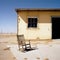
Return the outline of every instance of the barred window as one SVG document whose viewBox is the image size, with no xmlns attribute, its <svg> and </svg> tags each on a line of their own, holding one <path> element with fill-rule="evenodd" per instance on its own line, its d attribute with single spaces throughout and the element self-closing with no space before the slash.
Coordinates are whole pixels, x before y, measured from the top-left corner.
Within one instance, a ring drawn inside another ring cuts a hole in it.
<svg viewBox="0 0 60 60">
<path fill-rule="evenodd" d="M 28 18 L 28 28 L 31 27 L 35 27 L 36 29 L 37 25 L 37 18 Z"/>
</svg>

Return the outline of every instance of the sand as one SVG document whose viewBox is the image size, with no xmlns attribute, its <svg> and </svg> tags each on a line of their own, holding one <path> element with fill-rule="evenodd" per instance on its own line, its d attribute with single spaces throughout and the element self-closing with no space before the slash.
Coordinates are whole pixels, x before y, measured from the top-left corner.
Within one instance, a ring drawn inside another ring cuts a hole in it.
<svg viewBox="0 0 60 60">
<path fill-rule="evenodd" d="M 10 49 L 11 48 L 6 46 L 10 43 L 8 43 L 8 39 L 2 38 L 0 38 L 0 60 L 16 60 L 16 59 L 10 50 Z"/>
<path fill-rule="evenodd" d="M 16 40 L 16 36 L 15 37 L 10 37 L 10 38 L 8 37 L 6 38 L 4 37 L 4 38 L 0 38 L 0 60 L 60 60 L 60 40 L 54 40 L 50 42 L 47 42 L 47 41 L 38 41 L 38 43 L 37 42 L 33 42 L 34 44 L 31 44 L 33 45 L 39 49 L 33 50 L 33 51 L 29 51 L 29 52 L 23 53 L 22 52 L 18 50 L 17 40 Z M 36 44 L 38 44 L 36 45 Z M 7 47 L 7 46 L 9 46 Z M 35 44 L 35 45 L 34 44 Z"/>
</svg>

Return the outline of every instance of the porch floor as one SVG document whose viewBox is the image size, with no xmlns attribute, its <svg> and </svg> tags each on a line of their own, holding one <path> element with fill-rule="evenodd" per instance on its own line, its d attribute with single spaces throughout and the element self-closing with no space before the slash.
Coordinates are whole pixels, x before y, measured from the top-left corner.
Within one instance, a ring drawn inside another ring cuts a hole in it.
<svg viewBox="0 0 60 60">
<path fill-rule="evenodd" d="M 27 52 L 22 52 L 18 50 L 18 45 L 16 44 L 10 44 L 6 46 L 11 48 L 10 49 L 10 50 L 16 58 L 18 60 L 60 60 L 60 40 L 54 40 L 51 42 L 41 41 L 40 43 L 36 44 L 32 44 L 32 48 L 35 47 L 37 48 L 35 50 L 27 51 L 29 52 L 25 51 Z"/>
</svg>

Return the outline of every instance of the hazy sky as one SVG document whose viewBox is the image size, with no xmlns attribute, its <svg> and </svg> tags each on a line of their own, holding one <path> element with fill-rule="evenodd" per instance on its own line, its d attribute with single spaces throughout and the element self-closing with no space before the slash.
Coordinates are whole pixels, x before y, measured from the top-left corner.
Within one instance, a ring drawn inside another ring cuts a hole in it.
<svg viewBox="0 0 60 60">
<path fill-rule="evenodd" d="M 15 33 L 17 30 L 17 15 L 15 11 L 16 8 L 60 8 L 60 0 L 0 0 L 0 32 L 11 32 Z"/>
</svg>

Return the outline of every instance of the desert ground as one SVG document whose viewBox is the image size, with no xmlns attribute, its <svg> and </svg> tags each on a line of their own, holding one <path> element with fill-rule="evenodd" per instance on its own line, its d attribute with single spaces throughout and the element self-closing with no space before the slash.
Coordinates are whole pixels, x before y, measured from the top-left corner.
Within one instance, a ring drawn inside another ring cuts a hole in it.
<svg viewBox="0 0 60 60">
<path fill-rule="evenodd" d="M 35 40 L 37 41 L 31 41 L 31 45 L 33 49 L 34 47 L 37 49 L 30 51 L 26 52 L 28 51 L 23 52 L 19 51 L 18 48 L 17 38 L 15 34 L 14 36 L 0 36 L 0 60 L 60 60 L 60 39 L 52 40 L 46 41 L 42 40 L 44 41 Z"/>
<path fill-rule="evenodd" d="M 6 46 L 10 44 L 13 39 L 17 40 L 16 39 L 16 36 L 11 36 L 7 35 L 9 36 L 5 35 L 0 35 L 0 60 L 16 60 L 16 59 L 10 50 L 10 48 Z"/>
</svg>

